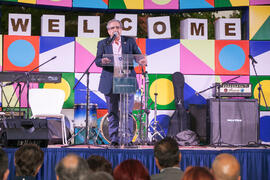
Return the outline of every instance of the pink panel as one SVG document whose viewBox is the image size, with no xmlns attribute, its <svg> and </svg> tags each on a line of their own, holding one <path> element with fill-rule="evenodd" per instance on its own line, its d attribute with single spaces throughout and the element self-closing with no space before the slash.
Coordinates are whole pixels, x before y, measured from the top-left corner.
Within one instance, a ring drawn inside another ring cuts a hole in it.
<svg viewBox="0 0 270 180">
<path fill-rule="evenodd" d="M 164 0 L 164 2 L 169 2 L 167 3 L 161 4 L 155 3 L 155 0 L 144 0 L 144 9 L 179 9 L 179 0 Z"/>
<path fill-rule="evenodd" d="M 96 56 L 92 54 L 86 49 L 77 42 L 76 41 L 75 47 L 76 45 L 75 56 L 75 72 L 77 73 L 81 72 L 85 72 L 86 68 L 94 61 L 95 57 Z M 94 64 L 91 67 L 89 72 L 95 73 L 99 73 L 101 72 L 101 68 L 97 67 L 94 62 Z"/>
<path fill-rule="evenodd" d="M 206 64 L 202 61 L 190 51 L 184 46 L 181 43 L 180 48 L 180 62 L 181 66 L 180 67 L 180 71 L 184 74 L 214 74 L 214 70 L 213 70 Z"/>
<path fill-rule="evenodd" d="M 72 7 L 72 0 L 37 0 L 37 4 L 44 5 L 59 6 L 68 7 Z"/>
<path fill-rule="evenodd" d="M 266 4 L 270 4 L 270 0 L 250 0 L 250 5 L 259 5 Z"/>
</svg>

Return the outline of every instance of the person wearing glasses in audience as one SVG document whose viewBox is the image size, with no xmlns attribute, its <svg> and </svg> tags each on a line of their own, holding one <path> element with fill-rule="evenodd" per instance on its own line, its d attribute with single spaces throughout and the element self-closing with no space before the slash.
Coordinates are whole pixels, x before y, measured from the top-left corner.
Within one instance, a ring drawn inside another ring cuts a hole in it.
<svg viewBox="0 0 270 180">
<path fill-rule="evenodd" d="M 142 54 L 138 47 L 134 38 L 120 35 L 122 34 L 122 24 L 119 20 L 113 19 L 107 23 L 107 30 L 109 37 L 105 39 L 98 42 L 97 49 L 97 53 L 96 57 L 95 62 L 97 66 L 102 68 L 102 71 L 99 84 L 99 91 L 104 94 L 107 103 L 109 124 L 108 127 L 111 144 L 114 147 L 119 145 L 118 126 L 119 128 L 119 108 L 120 94 L 113 94 L 113 76 L 118 73 L 122 72 L 118 72 L 116 66 L 112 66 L 112 59 L 107 58 L 102 55 L 107 54 L 111 54 L 115 55 L 124 54 Z M 128 94 L 128 108 L 129 116 L 127 124 L 129 134 L 132 134 L 133 130 L 133 120 L 131 116 L 134 103 L 134 94 Z M 137 63 L 142 66 L 147 65 L 147 60 L 144 58 L 137 60 Z M 129 68 L 129 77 L 136 77 L 136 73 L 133 67 Z M 114 65 L 120 62 L 116 62 L 121 60 L 119 59 L 114 57 L 113 62 Z M 125 143 L 127 145 L 132 145 L 132 137 Z"/>
</svg>

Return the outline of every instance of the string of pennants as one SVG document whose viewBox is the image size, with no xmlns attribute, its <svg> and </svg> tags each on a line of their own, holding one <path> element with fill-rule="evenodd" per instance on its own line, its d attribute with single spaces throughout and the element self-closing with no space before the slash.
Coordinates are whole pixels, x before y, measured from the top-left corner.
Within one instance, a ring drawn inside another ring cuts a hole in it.
<svg viewBox="0 0 270 180">
<path fill-rule="evenodd" d="M 175 9 L 173 10 L 182 9 L 198 9 L 209 8 L 232 7 L 236 7 L 254 5 L 270 5 L 270 0 L 191 0 L 193 1 L 187 0 L 131 0 L 3 0 L 1 1 L 14 2 L 29 4 L 53 6 L 73 8 L 83 8 L 106 9 L 138 9 L 143 10 L 143 9 L 147 10 L 156 9 Z"/>
</svg>

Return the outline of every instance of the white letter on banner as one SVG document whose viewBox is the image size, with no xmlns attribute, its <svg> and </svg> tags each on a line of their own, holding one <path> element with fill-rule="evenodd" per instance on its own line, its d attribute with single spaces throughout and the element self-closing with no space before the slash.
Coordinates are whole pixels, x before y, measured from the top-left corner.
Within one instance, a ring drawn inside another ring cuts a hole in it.
<svg viewBox="0 0 270 180">
<path fill-rule="evenodd" d="M 84 37 L 99 38 L 100 36 L 100 17 L 98 16 L 78 16 L 78 37 Z"/>
<path fill-rule="evenodd" d="M 63 15 L 42 15 L 41 20 L 41 36 L 53 36 L 64 37 L 65 35 L 65 16 Z"/>
<path fill-rule="evenodd" d="M 16 35 L 31 36 L 31 14 L 16 14 L 10 13 L 9 16 L 9 22 L 8 31 L 8 35 Z"/>
<path fill-rule="evenodd" d="M 208 28 L 207 19 L 199 19 L 190 18 L 180 21 L 180 38 L 183 39 L 190 39 L 207 40 L 208 38 Z"/>
<path fill-rule="evenodd" d="M 151 39 L 158 39 L 167 38 L 171 38 L 170 18 L 169 16 L 168 16 L 165 16 L 161 17 L 149 17 L 148 20 L 148 38 Z"/>
<path fill-rule="evenodd" d="M 115 14 L 115 19 L 116 19 L 122 22 L 123 27 L 122 34 L 122 35 L 129 36 L 137 36 L 137 14 Z"/>
<path fill-rule="evenodd" d="M 241 22 L 240 18 L 233 18 L 227 19 L 221 18 L 217 20 L 216 19 L 215 26 L 215 36 L 216 40 L 241 40 Z"/>
</svg>

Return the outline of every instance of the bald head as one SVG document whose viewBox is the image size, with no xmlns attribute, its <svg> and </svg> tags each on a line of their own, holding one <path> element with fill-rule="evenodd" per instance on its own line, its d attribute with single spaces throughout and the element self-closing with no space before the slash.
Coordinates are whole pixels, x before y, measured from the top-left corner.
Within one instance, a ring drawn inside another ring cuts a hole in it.
<svg viewBox="0 0 270 180">
<path fill-rule="evenodd" d="M 219 155 L 215 158 L 215 159 L 212 165 L 212 170 L 216 180 L 240 180 L 240 165 L 236 158 L 233 156 L 229 154 L 224 153 Z"/>
<path fill-rule="evenodd" d="M 86 160 L 85 160 L 79 156 L 74 154 L 70 154 L 65 157 L 57 164 L 55 169 L 57 178 L 57 180 L 82 180 L 88 178 L 89 176 L 90 171 L 87 163 Z"/>
</svg>

